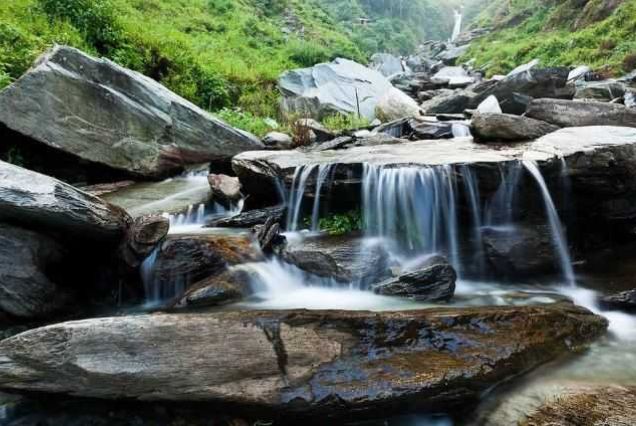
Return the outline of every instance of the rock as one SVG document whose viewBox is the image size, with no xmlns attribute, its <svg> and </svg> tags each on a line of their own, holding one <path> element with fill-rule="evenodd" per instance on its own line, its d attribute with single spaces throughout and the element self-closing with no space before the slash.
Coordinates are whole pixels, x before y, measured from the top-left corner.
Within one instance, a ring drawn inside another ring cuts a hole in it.
<svg viewBox="0 0 636 426">
<path fill-rule="evenodd" d="M 510 114 L 477 113 L 473 117 L 471 125 L 471 130 L 477 140 L 482 141 L 527 141 L 540 138 L 545 135 L 553 132 L 559 130 L 559 127 L 545 122 L 522 116 L 518 116 Z"/>
<path fill-rule="evenodd" d="M 460 67 L 445 67 L 438 71 L 431 79 L 434 83 L 447 85 L 452 88 L 463 88 L 475 82 L 475 79 L 468 74 L 464 68 Z"/>
<path fill-rule="evenodd" d="M 418 301 L 448 301 L 453 297 L 455 290 L 455 283 L 457 278 L 457 274 L 451 265 L 445 259 L 437 257 L 433 257 L 423 264 L 416 271 L 408 271 L 401 274 L 397 277 L 390 279 L 372 286 L 372 290 L 377 294 L 392 296 L 404 297 Z"/>
<path fill-rule="evenodd" d="M 467 44 L 462 46 L 452 47 L 437 56 L 437 59 L 443 61 L 445 65 L 454 66 L 458 59 L 466 53 L 470 46 Z"/>
<path fill-rule="evenodd" d="M 121 257 L 125 264 L 132 268 L 138 268 L 145 259 L 149 256 L 159 243 L 163 241 L 169 232 L 170 224 L 169 219 L 163 216 L 145 216 L 136 218 L 129 229 L 128 234 L 121 246 L 119 252 Z"/>
<path fill-rule="evenodd" d="M 627 108 L 636 109 L 636 91 L 629 90 L 625 92 L 624 99 L 624 104 Z"/>
<path fill-rule="evenodd" d="M 242 187 L 238 178 L 220 174 L 210 174 L 207 178 L 215 201 L 229 208 L 231 206 L 239 202 L 243 198 L 243 194 L 241 192 Z"/>
<path fill-rule="evenodd" d="M 549 227 L 544 225 L 517 227 L 508 229 L 486 228 L 481 232 L 487 261 L 498 275 L 507 279 L 526 278 L 559 271 L 558 259 L 554 256 L 555 250 Z"/>
<path fill-rule="evenodd" d="M 135 184 L 135 181 L 129 180 L 125 180 L 127 181 L 122 181 L 100 184 L 91 185 L 78 188 L 79 189 L 90 194 L 91 195 L 100 197 L 123 189 L 131 186 Z"/>
<path fill-rule="evenodd" d="M 262 255 L 251 239 L 245 236 L 230 236 L 209 234 L 197 235 L 177 235 L 169 236 L 160 246 L 155 258 L 152 276 L 148 277 L 155 287 L 159 288 L 180 283 L 187 289 L 192 284 L 213 276 L 223 273 L 230 266 L 248 262 L 254 262 L 262 259 Z"/>
<path fill-rule="evenodd" d="M 401 58 L 387 53 L 377 53 L 372 55 L 370 59 L 371 63 L 371 68 L 379 72 L 386 77 L 390 77 L 397 74 L 405 72 L 406 70 L 403 65 Z"/>
<path fill-rule="evenodd" d="M 585 79 L 585 75 L 591 72 L 592 70 L 590 67 L 586 66 L 579 66 L 570 71 L 568 75 L 568 82 L 575 82 L 579 80 L 583 80 Z"/>
<path fill-rule="evenodd" d="M 498 100 L 503 112 L 518 115 L 523 115 L 529 102 L 534 98 L 572 99 L 574 92 L 573 86 L 567 84 L 569 70 L 565 68 L 534 68 L 510 74 L 500 81 L 480 93 L 472 99 L 470 108 L 475 108 L 489 96 L 495 96 Z"/>
<path fill-rule="evenodd" d="M 602 307 L 612 310 L 619 310 L 629 312 L 636 312 L 636 290 L 630 290 L 615 294 L 602 297 L 599 301 Z"/>
<path fill-rule="evenodd" d="M 270 132 L 264 137 L 262 141 L 265 146 L 270 148 L 279 149 L 291 149 L 293 146 L 293 142 L 292 137 L 284 133 L 276 132 Z"/>
<path fill-rule="evenodd" d="M 628 85 L 632 87 L 636 86 L 636 70 L 634 70 L 622 77 L 617 80 L 618 81 Z"/>
<path fill-rule="evenodd" d="M 420 112 L 418 104 L 410 97 L 398 89 L 392 88 L 383 95 L 381 96 L 376 105 L 375 115 L 383 122 L 387 122 L 407 117 L 414 117 L 419 116 Z"/>
<path fill-rule="evenodd" d="M 413 120 L 409 122 L 412 129 L 411 135 L 415 140 L 428 140 L 432 139 L 453 138 L 453 122 L 442 122 L 431 120 Z"/>
<path fill-rule="evenodd" d="M 407 118 L 404 118 L 396 120 L 381 125 L 373 129 L 372 133 L 379 134 L 384 134 L 394 138 L 409 138 L 413 131 L 413 129 L 411 126 L 411 119 Z"/>
<path fill-rule="evenodd" d="M 544 306 L 428 309 L 417 311 L 376 313 L 343 311 L 244 311 L 190 314 L 142 315 L 92 319 L 58 324 L 28 331 L 0 342 L 0 389 L 75 395 L 89 398 L 218 403 L 241 410 L 281 416 L 329 419 L 354 414 L 358 418 L 384 416 L 403 410 L 436 411 L 465 407 L 494 386 L 562 355 L 579 350 L 605 331 L 608 321 L 582 308 L 564 303 Z"/>
<path fill-rule="evenodd" d="M 277 246 L 284 244 L 285 238 L 280 235 L 280 219 L 276 216 L 270 216 L 263 225 L 256 225 L 252 230 L 261 249 L 264 253 L 270 253 L 274 251 Z"/>
<path fill-rule="evenodd" d="M 479 104 L 476 109 L 477 112 L 482 113 L 501 114 L 502 112 L 501 108 L 497 99 L 495 96 L 492 95 L 487 97 L 484 101 Z"/>
<path fill-rule="evenodd" d="M 425 115 L 431 115 L 443 113 L 463 113 L 465 109 L 467 109 L 475 95 L 473 92 L 466 90 L 457 90 L 452 93 L 439 96 L 427 101 L 423 102 L 420 106 Z"/>
<path fill-rule="evenodd" d="M 369 241 L 358 235 L 353 234 L 341 236 L 326 236 L 306 237 L 300 242 L 290 241 L 283 259 L 295 265 L 301 269 L 318 276 L 333 278 L 338 281 L 348 283 L 355 282 L 363 286 L 386 279 L 391 276 L 388 251 L 381 241 Z"/>
<path fill-rule="evenodd" d="M 46 176 L 0 161 L 0 221 L 9 221 L 49 233 L 57 233 L 78 238 L 84 241 L 96 241 L 107 245 L 118 243 L 124 236 L 131 220 L 130 216 L 123 210 L 51 177 Z"/>
<path fill-rule="evenodd" d="M 251 276 L 249 272 L 239 267 L 233 267 L 222 273 L 208 278 L 192 285 L 184 295 L 179 300 L 175 305 L 176 308 L 193 308 L 219 306 L 240 301 L 251 293 L 250 282 Z"/>
<path fill-rule="evenodd" d="M 520 424 L 538 426 L 566 425 L 592 426 L 603 425 L 627 425 L 636 424 L 636 387 L 589 385 L 570 385 L 554 400 L 545 401 L 543 405 L 527 416 Z"/>
<path fill-rule="evenodd" d="M 274 217 L 277 221 L 281 221 L 286 210 L 286 206 L 275 206 L 261 209 L 249 210 L 234 216 L 216 219 L 207 222 L 206 227 L 215 228 L 213 227 L 228 228 L 250 228 L 255 226 L 264 224 L 270 217 Z"/>
<path fill-rule="evenodd" d="M 583 99 L 600 101 L 605 102 L 609 102 L 617 98 L 620 98 L 624 96 L 626 88 L 624 84 L 614 81 L 608 81 L 590 82 L 580 81 L 576 83 L 576 91 L 573 99 Z"/>
<path fill-rule="evenodd" d="M 314 143 L 319 143 L 329 141 L 335 138 L 336 136 L 333 132 L 316 120 L 307 118 L 298 120 L 298 125 L 308 129 L 315 135 Z"/>
<path fill-rule="evenodd" d="M 536 99 L 529 104 L 526 114 L 528 117 L 554 124 L 561 127 L 604 126 L 619 126 L 636 127 L 636 110 L 627 108 L 623 105 L 600 102 L 574 101 L 551 99 Z"/>
<path fill-rule="evenodd" d="M 55 241 L 49 237 L 32 231 L 0 223 L 0 313 L 23 319 L 41 318 L 61 308 L 67 298 L 63 291 L 48 274 L 60 265 L 65 253 L 64 249 Z"/>
<path fill-rule="evenodd" d="M 262 144 L 252 135 L 233 128 L 170 91 L 151 79 L 104 59 L 97 59 L 71 47 L 57 46 L 42 56 L 31 70 L 0 94 L 0 122 L 16 132 L 47 146 L 85 160 L 131 174 L 148 177 L 164 176 L 180 170 L 184 165 L 211 161 L 226 162 L 242 151 L 262 149 Z"/>
<path fill-rule="evenodd" d="M 175 215 L 187 212 L 187 210 L 202 204 L 207 204 L 212 198 L 212 191 L 208 181 L 206 171 L 164 180 L 159 182 L 140 182 L 100 196 L 106 201 L 124 209 L 134 217 L 141 217 L 149 215 L 160 215 L 165 213 Z"/>
<path fill-rule="evenodd" d="M 535 59 L 525 64 L 523 64 L 518 66 L 508 73 L 505 77 L 510 77 L 530 71 L 538 67 L 540 63 L 539 59 Z"/>
<path fill-rule="evenodd" d="M 348 146 L 353 142 L 354 138 L 350 136 L 341 136 L 326 142 L 321 143 L 310 147 L 310 150 L 315 151 L 322 151 L 338 149 L 342 149 Z"/>
<path fill-rule="evenodd" d="M 282 108 L 287 114 L 309 114 L 312 118 L 321 119 L 334 113 L 351 114 L 357 114 L 357 104 L 360 103 L 360 115 L 370 120 L 375 119 L 375 107 L 381 96 L 393 87 L 390 82 L 381 73 L 349 60 L 340 58 L 330 63 L 319 64 L 311 68 L 301 69 L 286 72 L 279 79 L 279 87 L 283 95 Z"/>
</svg>

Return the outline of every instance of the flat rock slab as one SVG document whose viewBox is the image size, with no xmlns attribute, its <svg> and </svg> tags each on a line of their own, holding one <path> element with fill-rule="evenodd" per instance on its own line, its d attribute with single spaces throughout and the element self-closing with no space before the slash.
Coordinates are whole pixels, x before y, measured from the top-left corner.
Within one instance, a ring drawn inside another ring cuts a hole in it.
<svg viewBox="0 0 636 426">
<path fill-rule="evenodd" d="M 56 46 L 41 57 L 25 75 L 0 93 L 0 122 L 9 128 L 40 143 L 83 159 L 136 175 L 152 177 L 166 175 L 187 165 L 213 161 L 228 161 L 234 155 L 243 151 L 261 149 L 263 145 L 254 136 L 230 126 L 170 91 L 155 81 L 107 60 L 94 58 L 76 49 L 64 46 Z"/>
<path fill-rule="evenodd" d="M 96 240 L 109 243 L 117 242 L 123 237 L 132 219 L 124 210 L 58 180 L 11 164 L 0 161 L 0 220 L 13 222 L 49 233 L 78 236 L 85 240 Z"/>
<path fill-rule="evenodd" d="M 248 152 L 236 156 L 233 161 L 233 168 L 242 179 L 256 176 L 273 178 L 288 177 L 293 174 L 297 167 L 314 164 L 338 164 L 346 166 L 360 166 L 364 164 L 381 165 L 390 167 L 409 166 L 418 166 L 423 167 L 488 163 L 494 164 L 527 159 L 539 162 L 544 162 L 573 155 L 624 146 L 631 148 L 636 147 L 636 130 L 630 128 L 603 126 L 562 129 L 531 142 L 511 145 L 499 145 L 493 146 L 474 143 L 471 138 L 461 138 L 450 140 L 427 140 L 388 145 L 357 147 L 351 149 L 315 152 L 308 151 Z"/>
<path fill-rule="evenodd" d="M 38 391 L 96 398 L 216 402 L 286 415 L 361 415 L 413 407 L 436 410 L 464 404 L 479 397 L 482 392 L 500 382 L 565 353 L 579 349 L 604 332 L 607 326 L 606 320 L 570 303 L 529 307 L 454 308 L 382 313 L 335 311 L 256 311 L 186 314 L 164 314 L 92 319 L 58 324 L 29 331 L 0 342 L 0 388 L 15 391 Z"/>
<path fill-rule="evenodd" d="M 186 212 L 191 205 L 195 210 L 198 205 L 208 203 L 213 195 L 206 176 L 174 177 L 160 182 L 147 182 L 137 183 L 113 192 L 102 195 L 102 198 L 111 203 L 123 208 L 134 217 L 162 213 L 176 214 Z"/>
</svg>

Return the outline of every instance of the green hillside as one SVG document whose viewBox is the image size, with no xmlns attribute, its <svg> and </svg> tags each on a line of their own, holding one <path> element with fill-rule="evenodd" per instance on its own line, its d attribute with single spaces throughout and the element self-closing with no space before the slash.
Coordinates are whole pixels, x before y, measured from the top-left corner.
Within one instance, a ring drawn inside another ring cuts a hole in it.
<svg viewBox="0 0 636 426">
<path fill-rule="evenodd" d="M 494 33 L 474 44 L 464 59 L 475 58 L 478 66 L 483 67 L 491 74 L 506 73 L 516 66 L 536 58 L 540 59 L 544 65 L 574 65 L 585 64 L 609 75 L 614 75 L 633 70 L 636 66 L 636 0 L 496 0 L 487 4 L 473 25 L 494 27 Z"/>
</svg>

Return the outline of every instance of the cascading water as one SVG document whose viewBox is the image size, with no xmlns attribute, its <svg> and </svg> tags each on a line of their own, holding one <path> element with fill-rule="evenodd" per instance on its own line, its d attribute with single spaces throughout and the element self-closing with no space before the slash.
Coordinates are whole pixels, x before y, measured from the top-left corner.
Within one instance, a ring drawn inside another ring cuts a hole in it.
<svg viewBox="0 0 636 426">
<path fill-rule="evenodd" d="M 501 182 L 498 189 L 492 198 L 486 202 L 484 222 L 484 226 L 513 229 L 514 225 L 516 206 L 516 200 L 523 169 L 520 162 L 512 162 L 505 165 L 500 171 Z"/>
<path fill-rule="evenodd" d="M 455 42 L 459 36 L 461 32 L 462 23 L 463 17 L 461 10 L 454 10 L 454 25 L 453 30 L 450 41 Z"/>
<path fill-rule="evenodd" d="M 289 231 L 296 231 L 300 229 L 302 219 L 303 207 L 303 203 L 312 174 L 315 173 L 314 180 L 315 187 L 314 198 L 312 208 L 310 229 L 313 231 L 318 231 L 319 227 L 321 195 L 324 185 L 329 181 L 334 169 L 334 164 L 321 164 L 298 167 L 295 172 L 289 194 L 285 199 L 287 200 L 287 225 L 286 229 Z"/>
<path fill-rule="evenodd" d="M 483 254 L 482 221 L 482 212 L 478 182 L 476 176 L 469 166 L 463 165 L 459 169 L 463 179 L 469 207 L 471 213 L 473 241 L 473 256 L 474 262 L 477 266 L 477 271 L 480 277 L 485 276 L 486 266 L 485 258 Z"/>
<path fill-rule="evenodd" d="M 551 235 L 559 257 L 561 267 L 567 283 L 571 286 L 575 286 L 576 281 L 571 259 L 565 234 L 557 211 L 546 183 L 539 169 L 535 163 L 531 161 L 523 161 L 523 165 L 537 183 L 541 191 L 551 231 Z"/>
<path fill-rule="evenodd" d="M 470 127 L 466 124 L 462 123 L 453 123 L 451 127 L 451 131 L 454 138 L 472 137 L 471 136 Z"/>
</svg>

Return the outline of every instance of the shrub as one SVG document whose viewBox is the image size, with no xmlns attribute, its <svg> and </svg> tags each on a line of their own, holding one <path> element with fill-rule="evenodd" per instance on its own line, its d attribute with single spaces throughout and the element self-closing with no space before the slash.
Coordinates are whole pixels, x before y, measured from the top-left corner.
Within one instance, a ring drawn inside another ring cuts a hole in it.
<svg viewBox="0 0 636 426">
<path fill-rule="evenodd" d="M 52 21 L 58 19 L 67 20 L 83 34 L 88 42 L 96 48 L 98 52 L 104 54 L 121 44 L 122 30 L 116 19 L 116 13 L 110 0 L 38 0 L 43 10 Z"/>
<path fill-rule="evenodd" d="M 340 214 L 334 214 L 319 220 L 319 229 L 335 236 L 342 235 L 363 229 L 363 223 L 361 214 L 359 210 L 355 210 Z"/>
<path fill-rule="evenodd" d="M 289 48 L 289 55 L 290 59 L 300 66 L 305 67 L 310 67 L 316 64 L 329 61 L 330 55 L 328 51 L 323 47 L 316 44 L 305 41 L 298 41 L 290 44 Z"/>
<path fill-rule="evenodd" d="M 636 70 L 636 53 L 632 54 L 628 54 L 623 60 L 623 70 L 627 72 L 632 72 L 630 71 Z"/>
<path fill-rule="evenodd" d="M 290 120 L 291 124 L 290 125 L 292 137 L 292 147 L 295 148 L 307 146 L 311 145 L 312 141 L 311 135 L 312 131 L 306 123 L 306 119 L 297 119 L 291 118 Z"/>
<path fill-rule="evenodd" d="M 323 124 L 330 130 L 338 132 L 338 131 L 353 130 L 367 127 L 370 125 L 369 120 L 364 117 L 359 117 L 354 114 L 349 115 L 339 114 L 335 114 L 325 117 L 323 120 Z"/>
</svg>

